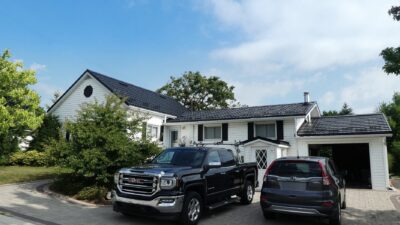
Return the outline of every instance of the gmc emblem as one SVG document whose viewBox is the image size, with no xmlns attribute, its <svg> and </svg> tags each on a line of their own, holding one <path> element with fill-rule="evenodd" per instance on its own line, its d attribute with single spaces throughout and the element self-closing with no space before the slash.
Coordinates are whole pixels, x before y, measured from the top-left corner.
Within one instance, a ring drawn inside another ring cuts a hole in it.
<svg viewBox="0 0 400 225">
<path fill-rule="evenodd" d="M 142 179 L 133 178 L 129 178 L 128 181 L 130 183 L 136 184 L 140 184 L 144 183 L 144 180 Z"/>
</svg>

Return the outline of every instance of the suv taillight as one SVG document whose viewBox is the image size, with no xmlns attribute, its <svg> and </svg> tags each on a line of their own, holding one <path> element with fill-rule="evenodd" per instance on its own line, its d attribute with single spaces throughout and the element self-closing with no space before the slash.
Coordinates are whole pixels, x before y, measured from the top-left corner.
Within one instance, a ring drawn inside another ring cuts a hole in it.
<svg viewBox="0 0 400 225">
<path fill-rule="evenodd" d="M 267 178 L 268 175 L 272 169 L 273 166 L 275 162 L 274 160 L 268 167 L 264 175 L 263 181 L 265 182 Z"/>
<path fill-rule="evenodd" d="M 328 186 L 331 185 L 331 179 L 329 175 L 326 171 L 324 167 L 324 166 L 320 160 L 319 163 L 322 173 L 323 184 L 324 186 Z"/>
</svg>

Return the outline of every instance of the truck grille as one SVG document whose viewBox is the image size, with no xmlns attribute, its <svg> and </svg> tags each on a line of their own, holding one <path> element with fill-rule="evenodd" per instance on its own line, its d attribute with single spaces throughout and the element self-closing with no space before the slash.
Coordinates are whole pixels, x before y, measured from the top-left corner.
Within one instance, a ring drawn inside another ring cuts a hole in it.
<svg viewBox="0 0 400 225">
<path fill-rule="evenodd" d="M 153 175 L 139 174 L 123 174 L 121 178 L 120 185 L 121 191 L 123 192 L 141 195 L 151 195 L 155 193 L 157 191 L 158 187 L 158 177 Z"/>
</svg>

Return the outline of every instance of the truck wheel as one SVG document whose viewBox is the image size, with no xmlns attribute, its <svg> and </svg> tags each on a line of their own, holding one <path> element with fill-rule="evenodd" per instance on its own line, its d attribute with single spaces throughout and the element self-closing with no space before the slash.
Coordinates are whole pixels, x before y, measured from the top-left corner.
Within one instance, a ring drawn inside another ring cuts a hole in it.
<svg viewBox="0 0 400 225">
<path fill-rule="evenodd" d="M 254 194 L 254 188 L 252 182 L 251 183 L 248 179 L 245 184 L 245 186 L 240 197 L 242 199 L 240 199 L 242 204 L 250 204 L 252 202 Z"/>
<path fill-rule="evenodd" d="M 202 213 L 203 208 L 203 204 L 201 196 L 196 192 L 189 192 L 185 198 L 184 204 L 182 210 L 180 218 L 180 222 L 185 225 L 195 225 L 198 223 Z"/>
</svg>

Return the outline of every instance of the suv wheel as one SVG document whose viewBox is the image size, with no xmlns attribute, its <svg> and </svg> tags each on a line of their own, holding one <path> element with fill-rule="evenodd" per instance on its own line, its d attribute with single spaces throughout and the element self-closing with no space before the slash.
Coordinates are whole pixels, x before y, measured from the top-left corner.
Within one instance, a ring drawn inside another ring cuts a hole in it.
<svg viewBox="0 0 400 225">
<path fill-rule="evenodd" d="M 329 224 L 332 225 L 341 225 L 341 202 L 340 200 L 337 204 L 337 208 L 336 211 L 331 219 L 330 218 Z"/>
<path fill-rule="evenodd" d="M 276 218 L 276 214 L 275 213 L 263 211 L 264 218 L 267 220 L 274 219 Z"/>
<path fill-rule="evenodd" d="M 254 188 L 252 182 L 248 181 L 246 181 L 245 186 L 240 197 L 241 203 L 244 204 L 250 204 L 252 202 L 254 195 Z"/>
<path fill-rule="evenodd" d="M 198 222 L 202 213 L 203 205 L 201 196 L 198 193 L 194 192 L 189 192 L 186 197 L 184 203 L 180 218 L 181 223 L 185 225 L 196 225 Z"/>
</svg>

